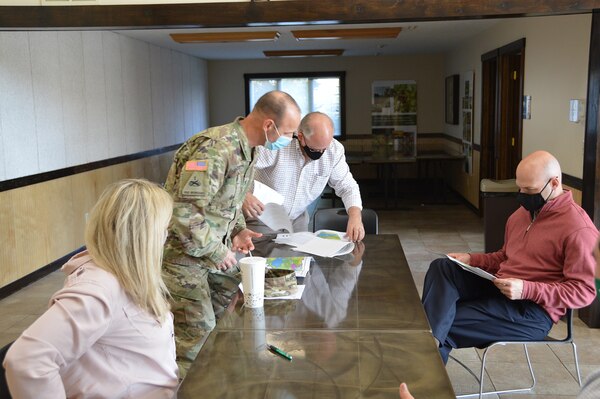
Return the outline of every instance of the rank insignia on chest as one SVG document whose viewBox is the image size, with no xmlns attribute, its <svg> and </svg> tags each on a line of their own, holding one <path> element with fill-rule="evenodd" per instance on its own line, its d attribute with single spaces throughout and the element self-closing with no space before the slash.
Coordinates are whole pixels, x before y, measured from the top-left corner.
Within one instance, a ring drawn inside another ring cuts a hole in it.
<svg viewBox="0 0 600 399">
<path fill-rule="evenodd" d="M 206 171 L 208 167 L 208 160 L 194 160 L 190 161 L 185 162 L 185 170 L 188 171 Z"/>
</svg>

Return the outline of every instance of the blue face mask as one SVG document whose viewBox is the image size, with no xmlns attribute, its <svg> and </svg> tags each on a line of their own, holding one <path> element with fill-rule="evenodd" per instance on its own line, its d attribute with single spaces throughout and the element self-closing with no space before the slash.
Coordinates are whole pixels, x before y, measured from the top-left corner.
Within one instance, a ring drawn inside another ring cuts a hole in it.
<svg viewBox="0 0 600 399">
<path fill-rule="evenodd" d="M 267 134 L 265 130 L 265 142 L 264 147 L 270 150 L 278 150 L 283 148 L 290 144 L 291 140 L 291 138 L 284 136 L 281 135 L 278 130 L 276 125 L 274 123 L 275 130 L 278 135 L 279 136 L 275 142 L 269 142 Z"/>
</svg>

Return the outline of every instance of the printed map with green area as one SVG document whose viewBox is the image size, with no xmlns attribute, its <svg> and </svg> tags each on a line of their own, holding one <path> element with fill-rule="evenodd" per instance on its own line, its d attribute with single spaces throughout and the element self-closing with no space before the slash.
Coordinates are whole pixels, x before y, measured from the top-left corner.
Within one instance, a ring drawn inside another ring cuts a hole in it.
<svg viewBox="0 0 600 399">
<path fill-rule="evenodd" d="M 318 238 L 319 237 L 325 239 L 338 240 L 342 240 L 339 233 L 335 232 L 333 232 L 321 231 L 316 234 Z"/>
<path fill-rule="evenodd" d="M 303 269 L 303 264 L 305 257 L 277 257 L 273 258 L 266 258 L 267 267 L 275 269 L 279 269 L 294 270 L 294 271 Z"/>
</svg>

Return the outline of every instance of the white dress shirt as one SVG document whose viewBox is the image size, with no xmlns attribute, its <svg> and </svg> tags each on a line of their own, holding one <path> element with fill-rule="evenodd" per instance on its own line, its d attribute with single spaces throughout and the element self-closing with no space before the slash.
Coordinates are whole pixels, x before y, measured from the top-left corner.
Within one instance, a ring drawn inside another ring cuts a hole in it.
<svg viewBox="0 0 600 399">
<path fill-rule="evenodd" d="M 290 144 L 282 149 L 273 151 L 261 146 L 255 147 L 257 161 L 255 165 L 255 180 L 262 182 L 283 195 L 285 200 L 283 205 L 292 221 L 303 214 L 311 203 L 319 197 L 327 184 L 333 188 L 337 196 L 341 198 L 347 211 L 352 205 L 362 209 L 362 204 L 359 187 L 352 175 L 346 162 L 343 145 L 334 139 L 319 160 L 306 160 L 303 154 L 298 140 L 294 139 Z"/>
</svg>

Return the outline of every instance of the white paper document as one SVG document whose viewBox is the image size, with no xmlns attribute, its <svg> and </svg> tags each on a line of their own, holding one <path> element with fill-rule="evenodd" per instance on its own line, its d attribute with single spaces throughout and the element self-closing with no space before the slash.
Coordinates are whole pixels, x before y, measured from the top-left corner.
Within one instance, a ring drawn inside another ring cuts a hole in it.
<svg viewBox="0 0 600 399">
<path fill-rule="evenodd" d="M 274 241 L 277 243 L 293 246 L 295 250 L 323 257 L 331 257 L 343 255 L 350 253 L 354 248 L 354 243 L 350 241 L 345 237 L 345 233 L 328 230 L 320 230 L 314 233 L 306 232 L 302 232 L 290 234 L 278 234 Z"/>
<path fill-rule="evenodd" d="M 494 281 L 493 280 L 497 278 L 493 275 L 480 268 L 471 266 L 460 261 L 448 255 L 446 255 L 449 259 L 458 265 L 465 270 L 477 275 L 488 280 Z"/>
<path fill-rule="evenodd" d="M 292 222 L 283 206 L 284 198 L 282 195 L 270 187 L 260 182 L 255 180 L 254 185 L 253 194 L 265 207 L 262 213 L 258 217 L 259 220 L 271 229 L 275 231 L 282 230 L 292 233 L 293 229 Z"/>
<path fill-rule="evenodd" d="M 302 245 L 316 237 L 315 236 L 314 233 L 308 232 L 299 232 L 297 233 L 286 233 L 278 234 L 274 240 L 275 243 L 288 245 L 296 247 L 297 246 Z"/>
<path fill-rule="evenodd" d="M 260 182 L 255 180 L 254 183 L 253 195 L 260 201 L 264 204 L 270 203 L 274 203 L 280 205 L 282 205 L 284 201 L 284 197 L 279 193 L 270 187 Z"/>
<path fill-rule="evenodd" d="M 292 222 L 289 218 L 285 208 L 281 205 L 274 203 L 266 203 L 262 214 L 258 216 L 258 219 L 272 230 L 276 231 L 283 230 L 293 233 L 293 229 Z"/>
</svg>

